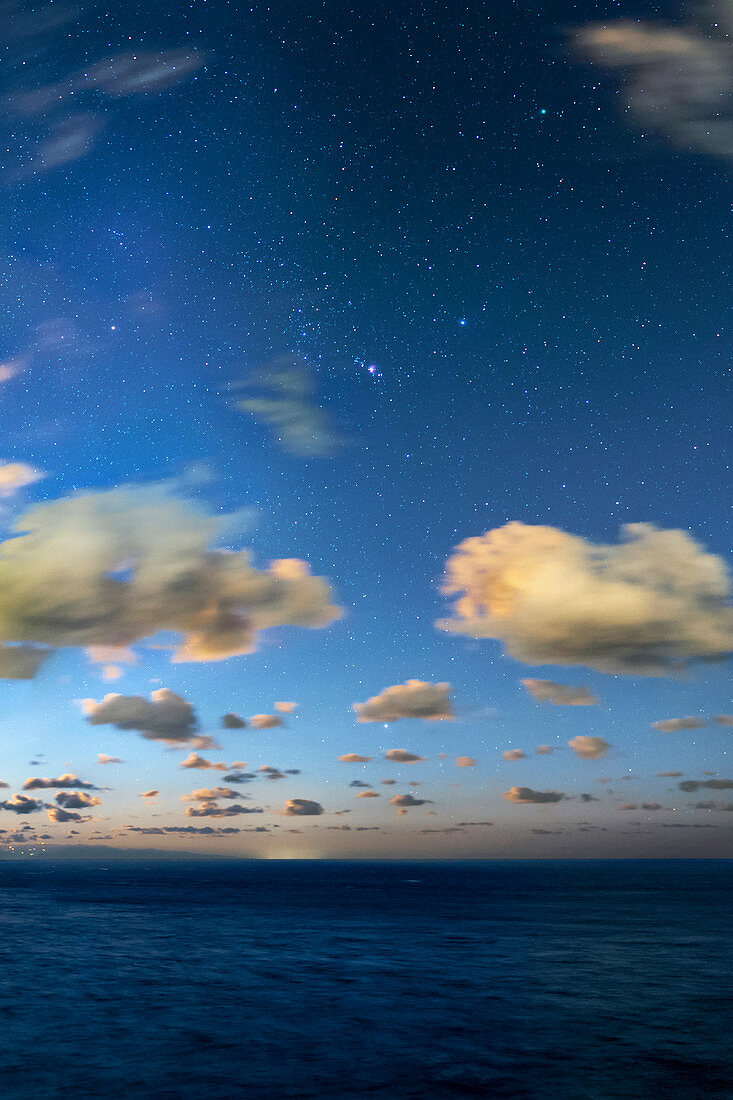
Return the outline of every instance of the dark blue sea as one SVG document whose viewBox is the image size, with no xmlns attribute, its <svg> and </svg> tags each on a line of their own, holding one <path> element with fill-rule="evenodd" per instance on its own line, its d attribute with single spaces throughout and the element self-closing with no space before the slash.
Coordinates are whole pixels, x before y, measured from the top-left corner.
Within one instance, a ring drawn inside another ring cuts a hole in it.
<svg viewBox="0 0 733 1100">
<path fill-rule="evenodd" d="M 44 1097 L 267 1098 L 522 1098 L 602 1100 L 732 1098 L 730 940 L 733 864 L 718 861 L 377 863 L 372 862 L 54 861 L 0 862 L 0 1087 L 4 1100 Z"/>
</svg>

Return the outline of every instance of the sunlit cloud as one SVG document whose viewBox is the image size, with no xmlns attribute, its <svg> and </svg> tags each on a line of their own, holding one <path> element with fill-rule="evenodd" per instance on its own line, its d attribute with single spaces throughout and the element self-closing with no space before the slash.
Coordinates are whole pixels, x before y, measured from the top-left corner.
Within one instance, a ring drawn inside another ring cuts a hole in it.
<svg viewBox="0 0 733 1100">
<path fill-rule="evenodd" d="M 503 752 L 502 756 L 505 761 L 517 761 L 526 758 L 526 754 L 520 749 L 510 749 Z"/>
<path fill-rule="evenodd" d="M 384 755 L 385 759 L 393 762 L 404 763 L 412 765 L 428 759 L 405 749 L 390 749 Z"/>
<path fill-rule="evenodd" d="M 72 792 L 60 791 L 55 796 L 56 803 L 66 809 L 82 809 L 99 805 L 103 802 L 100 797 L 86 793 L 85 791 L 76 791 Z"/>
<path fill-rule="evenodd" d="M 600 737 L 580 735 L 568 741 L 568 745 L 573 749 L 577 756 L 583 759 L 599 759 L 607 755 L 610 745 L 604 738 Z"/>
<path fill-rule="evenodd" d="M 524 679 L 520 682 L 538 702 L 548 702 L 560 706 L 585 706 L 596 705 L 599 701 L 597 697 L 585 687 L 573 687 L 550 680 L 532 679 Z"/>
<path fill-rule="evenodd" d="M 220 799 L 236 799 L 244 797 L 241 793 L 228 787 L 217 787 L 215 788 L 201 788 L 185 794 L 181 796 L 183 801 L 191 801 L 195 802 L 214 801 Z"/>
<path fill-rule="evenodd" d="M 104 765 L 121 764 L 124 762 L 120 757 L 113 756 L 103 753 L 99 753 L 98 756 L 97 763 Z"/>
<path fill-rule="evenodd" d="M 350 763 L 365 763 L 370 761 L 374 758 L 370 756 L 365 756 L 353 753 L 350 753 L 339 756 L 338 760 L 341 762 Z"/>
<path fill-rule="evenodd" d="M 279 713 L 289 714 L 294 713 L 299 705 L 293 702 L 284 701 L 284 702 L 275 702 L 275 708 Z"/>
<path fill-rule="evenodd" d="M 247 807 L 237 804 L 222 807 L 210 802 L 203 802 L 198 807 L 188 806 L 185 812 L 187 816 L 198 817 L 229 817 L 247 814 L 260 814 L 264 812 L 261 808 Z"/>
<path fill-rule="evenodd" d="M 21 489 L 37 482 L 47 476 L 44 472 L 23 462 L 0 462 L 0 498 L 11 497 Z"/>
<path fill-rule="evenodd" d="M 173 661 L 210 661 L 253 652 L 259 631 L 281 625 L 321 628 L 340 616 L 340 610 L 329 603 L 330 588 L 322 578 L 311 576 L 306 562 L 295 559 L 273 561 L 266 572 L 251 567 L 246 551 L 208 549 L 222 523 L 165 484 L 78 494 L 39 505 L 15 524 L 20 535 L 0 543 L 0 643 L 21 642 L 52 646 L 127 646 L 166 629 L 184 636 L 173 656 Z"/>
<path fill-rule="evenodd" d="M 701 728 L 705 725 L 704 721 L 694 717 L 683 717 L 685 718 L 663 720 L 652 723 L 652 728 L 664 732 L 672 732 L 680 730 L 693 729 Z"/>
<path fill-rule="evenodd" d="M 453 618 L 440 620 L 438 626 L 447 631 L 478 638 L 494 638 L 503 641 L 510 655 L 524 662 L 587 666 L 606 672 L 640 675 L 668 675 L 694 658 L 719 658 L 733 649 L 733 610 L 725 603 L 731 585 L 722 559 L 703 550 L 686 531 L 659 529 L 650 524 L 631 524 L 624 527 L 625 542 L 618 546 L 595 544 L 552 527 L 530 526 L 515 522 L 462 542 L 446 564 L 445 594 L 457 595 Z"/>
<path fill-rule="evenodd" d="M 97 789 L 94 784 L 79 777 L 71 773 L 64 773 L 59 778 L 31 777 L 26 780 L 23 785 L 23 790 L 46 789 L 62 788 L 69 789 Z"/>
<path fill-rule="evenodd" d="M 287 800 L 283 812 L 285 816 L 319 816 L 325 812 L 323 806 L 319 803 L 315 801 L 304 799 L 295 798 Z"/>
<path fill-rule="evenodd" d="M 193 706 L 180 696 L 166 688 L 152 691 L 151 702 L 139 696 L 127 696 L 116 694 L 109 694 L 100 702 L 90 699 L 83 700 L 83 709 L 89 723 L 93 725 L 111 724 L 120 729 L 139 731 L 145 739 L 158 740 L 171 744 L 191 741 L 196 732 L 197 720 Z"/>
<path fill-rule="evenodd" d="M 249 723 L 253 729 L 259 730 L 277 728 L 282 726 L 283 722 L 282 718 L 276 715 L 266 714 L 258 714 L 253 716 L 249 719 Z"/>
<path fill-rule="evenodd" d="M 54 806 L 48 807 L 48 815 L 49 819 L 57 823 L 79 822 L 83 822 L 91 820 L 89 816 L 85 816 L 73 810 L 69 810 Z"/>
<path fill-rule="evenodd" d="M 186 759 L 179 764 L 179 767 L 186 769 L 194 769 L 228 771 L 230 766 L 223 762 L 213 762 L 203 757 L 196 753 L 191 753 Z"/>
<path fill-rule="evenodd" d="M 37 800 L 21 794 L 14 794 L 11 799 L 0 802 L 0 808 L 18 814 L 28 814 L 40 811 L 45 805 L 42 800 Z"/>
<path fill-rule="evenodd" d="M 390 804 L 394 805 L 403 810 L 413 807 L 418 807 L 423 805 L 430 804 L 430 800 L 415 798 L 413 795 L 409 794 L 396 795 L 390 800 Z"/>
<path fill-rule="evenodd" d="M 473 758 L 469 756 L 458 756 L 455 762 L 457 767 L 464 768 L 470 767 L 474 767 L 477 765 L 477 761 Z"/>
<path fill-rule="evenodd" d="M 451 687 L 449 683 L 433 683 L 416 680 L 408 680 L 405 684 L 390 686 L 380 694 L 369 699 L 364 703 L 356 703 L 353 707 L 359 722 L 391 722 L 406 718 L 417 718 L 427 720 L 454 720 L 454 715 L 450 699 Z"/>
<path fill-rule="evenodd" d="M 563 800 L 567 797 L 564 793 L 551 791 L 537 791 L 526 787 L 516 786 L 507 791 L 502 793 L 502 797 L 508 801 L 516 804 L 549 803 L 555 803 Z"/>
</svg>

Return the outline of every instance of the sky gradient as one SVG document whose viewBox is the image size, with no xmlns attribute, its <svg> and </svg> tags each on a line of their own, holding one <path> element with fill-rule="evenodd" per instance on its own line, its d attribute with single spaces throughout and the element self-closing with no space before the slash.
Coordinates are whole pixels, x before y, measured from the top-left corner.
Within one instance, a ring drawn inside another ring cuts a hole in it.
<svg viewBox="0 0 733 1100">
<path fill-rule="evenodd" d="M 720 857 L 732 852 L 730 525 L 730 172 L 733 161 L 733 11 L 729 2 L 684 11 L 666 4 L 467 4 L 425 0 L 374 13 L 372 5 L 194 2 L 181 11 L 142 4 L 136 12 L 1 0 L 0 285 L 0 677 L 0 850 L 7 853 L 151 849 L 265 858 Z"/>
</svg>

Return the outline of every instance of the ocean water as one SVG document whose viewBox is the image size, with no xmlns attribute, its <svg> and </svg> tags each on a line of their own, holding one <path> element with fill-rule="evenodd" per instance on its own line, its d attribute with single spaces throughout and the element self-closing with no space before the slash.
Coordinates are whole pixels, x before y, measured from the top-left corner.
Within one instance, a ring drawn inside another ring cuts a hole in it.
<svg viewBox="0 0 733 1100">
<path fill-rule="evenodd" d="M 456 1097 L 616 1100 L 732 1097 L 730 920 L 733 897 L 733 864 L 718 861 L 393 863 L 154 861 L 84 862 L 0 861 L 0 1086 L 4 1098 L 181 1097 L 446 1099 Z"/>
</svg>

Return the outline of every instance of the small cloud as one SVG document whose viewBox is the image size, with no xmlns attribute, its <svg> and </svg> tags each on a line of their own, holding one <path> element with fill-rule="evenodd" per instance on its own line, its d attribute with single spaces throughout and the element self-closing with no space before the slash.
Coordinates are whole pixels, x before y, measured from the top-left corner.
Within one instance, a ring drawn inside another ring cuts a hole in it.
<svg viewBox="0 0 733 1100">
<path fill-rule="evenodd" d="M 196 809 L 192 806 L 187 807 L 185 812 L 187 816 L 200 817 L 227 817 L 236 816 L 244 814 L 258 814 L 263 813 L 263 810 L 258 808 L 246 807 L 240 804 L 235 804 L 224 807 L 218 807 L 215 803 L 203 802 Z"/>
<path fill-rule="evenodd" d="M 353 753 L 349 753 L 344 755 L 343 755 L 338 758 L 340 762 L 353 763 L 365 763 L 370 761 L 374 758 L 370 756 L 364 756 Z"/>
<path fill-rule="evenodd" d="M 267 779 L 275 781 L 278 780 L 285 779 L 286 777 L 285 773 L 278 768 L 273 766 L 261 766 L 258 771 L 266 774 Z"/>
<path fill-rule="evenodd" d="M 521 680 L 522 684 L 538 702 L 549 702 L 555 705 L 564 706 L 589 706 L 598 704 L 599 700 L 587 687 L 572 687 L 555 681 L 529 678 Z"/>
<path fill-rule="evenodd" d="M 725 726 L 733 726 L 733 715 L 723 714 L 714 716 L 714 721 L 719 724 Z"/>
<path fill-rule="evenodd" d="M 552 746 L 544 744 L 538 746 L 535 751 L 539 755 L 547 755 L 559 750 L 559 746 Z"/>
<path fill-rule="evenodd" d="M 201 788 L 181 796 L 183 801 L 187 801 L 191 802 L 196 801 L 200 802 L 207 801 L 212 801 L 220 799 L 235 799 L 243 797 L 240 792 L 235 791 L 228 787 L 218 787 L 214 788 Z"/>
<path fill-rule="evenodd" d="M 389 687 L 380 694 L 369 699 L 364 703 L 353 705 L 359 722 L 391 722 L 406 718 L 418 718 L 426 720 L 453 720 L 454 716 L 450 699 L 451 685 L 447 683 L 432 683 L 409 679 L 405 684 Z"/>
<path fill-rule="evenodd" d="M 185 769 L 193 769 L 227 771 L 229 766 L 223 762 L 213 762 L 203 757 L 196 753 L 192 753 L 178 766 Z"/>
<path fill-rule="evenodd" d="M 28 814 L 40 811 L 45 805 L 41 800 L 37 800 L 21 794 L 15 794 L 11 799 L 0 802 L 0 808 L 18 814 Z"/>
<path fill-rule="evenodd" d="M 551 803 L 555 803 L 563 800 L 567 797 L 564 793 L 551 791 L 538 791 L 525 787 L 514 786 L 508 791 L 502 793 L 502 797 L 508 801 L 516 804 Z"/>
<path fill-rule="evenodd" d="M 101 805 L 102 800 L 97 796 L 93 796 L 83 791 L 75 791 L 71 793 L 63 791 L 61 791 L 55 795 L 55 800 L 58 804 L 66 809 L 81 809 Z"/>
<path fill-rule="evenodd" d="M 395 762 L 401 763 L 412 764 L 423 761 L 427 759 L 409 751 L 404 749 L 390 749 L 385 754 L 385 759 Z"/>
<path fill-rule="evenodd" d="M 237 714 L 231 712 L 224 715 L 221 720 L 222 727 L 228 729 L 239 729 L 247 727 L 247 722 Z"/>
<path fill-rule="evenodd" d="M 296 798 L 287 800 L 283 812 L 285 816 L 319 816 L 325 812 L 323 808 L 318 802 L 305 799 L 300 799 Z"/>
<path fill-rule="evenodd" d="M 73 774 L 66 773 L 57 778 L 35 777 L 31 777 L 26 780 L 23 785 L 23 790 L 64 788 L 96 789 L 94 785 L 90 782 L 82 779 Z"/>
<path fill-rule="evenodd" d="M 663 808 L 661 804 L 654 802 L 650 802 L 646 803 L 642 803 L 640 807 L 644 810 L 655 812 Z"/>
<path fill-rule="evenodd" d="M 526 758 L 526 754 L 520 749 L 511 749 L 503 752 L 503 759 L 506 761 L 515 761 Z"/>
<path fill-rule="evenodd" d="M 683 718 L 671 719 L 659 721 L 652 723 L 652 728 L 664 732 L 671 732 L 679 730 L 702 728 L 705 724 L 704 721 L 693 717 L 685 717 Z"/>
<path fill-rule="evenodd" d="M 124 762 L 121 758 L 108 755 L 104 753 L 99 753 L 97 762 L 102 765 L 121 764 Z"/>
<path fill-rule="evenodd" d="M 293 455 L 304 458 L 328 456 L 338 449 L 342 441 L 332 428 L 329 417 L 323 409 L 312 401 L 315 386 L 307 371 L 294 360 L 283 356 L 273 362 L 272 369 L 260 371 L 249 385 L 254 385 L 269 395 L 250 397 L 237 401 L 237 408 L 251 415 L 269 428 L 274 441 L 284 450 Z"/>
<path fill-rule="evenodd" d="M 140 797 L 147 800 L 152 800 L 156 798 L 160 792 L 160 791 L 156 789 L 152 789 L 147 791 L 140 793 Z"/>
<path fill-rule="evenodd" d="M 473 758 L 469 756 L 460 756 L 456 758 L 456 766 L 461 768 L 472 767 L 477 766 L 477 761 Z"/>
<path fill-rule="evenodd" d="M 254 780 L 256 777 L 254 773 L 239 771 L 225 774 L 223 777 L 224 781 L 228 783 L 245 783 Z"/>
<path fill-rule="evenodd" d="M 367 790 L 363 791 L 356 796 L 359 798 L 373 798 L 380 797 L 379 793 L 373 790 Z"/>
<path fill-rule="evenodd" d="M 369 784 L 358 779 L 355 779 L 349 783 L 349 787 L 354 788 L 370 788 L 372 784 Z"/>
<path fill-rule="evenodd" d="M 600 737 L 595 737 L 580 735 L 570 740 L 568 744 L 575 752 L 578 757 L 585 759 L 599 759 L 605 756 L 611 746 L 606 740 Z"/>
<path fill-rule="evenodd" d="M 429 800 L 417 799 L 411 794 L 395 795 L 390 801 L 391 804 L 403 809 L 410 807 L 415 807 L 427 804 L 430 804 Z"/>
<path fill-rule="evenodd" d="M 38 481 L 47 476 L 44 472 L 22 462 L 0 462 L 0 498 L 6 498 L 12 496 L 21 489 Z"/>
<path fill-rule="evenodd" d="M 733 789 L 733 780 L 727 779 L 708 779 L 703 781 L 691 780 L 684 780 L 678 784 L 679 791 L 692 792 L 702 789 L 724 790 L 729 789 Z"/>
<path fill-rule="evenodd" d="M 298 703 L 284 701 L 286 702 L 275 702 L 275 709 L 280 713 L 289 714 L 294 713 L 297 709 Z"/>
<path fill-rule="evenodd" d="M 710 811 L 714 811 L 733 812 L 733 802 L 723 802 L 706 800 L 695 803 L 692 808 Z"/>
<path fill-rule="evenodd" d="M 90 699 L 83 700 L 83 707 L 89 723 L 93 725 L 111 724 L 121 729 L 140 731 L 145 739 L 161 740 L 173 745 L 192 740 L 195 735 L 197 720 L 193 707 L 189 702 L 169 689 L 164 688 L 151 692 L 151 702 L 140 696 L 128 696 L 117 694 L 109 694 L 100 702 Z"/>
<path fill-rule="evenodd" d="M 638 809 L 637 804 L 633 803 L 629 803 L 627 804 L 623 804 L 617 808 L 621 811 L 632 811 Z"/>
<path fill-rule="evenodd" d="M 283 719 L 276 715 L 266 714 L 258 714 L 253 716 L 249 719 L 250 725 L 255 729 L 267 729 L 281 727 L 283 724 Z"/>
<path fill-rule="evenodd" d="M 386 778 L 388 779 L 383 779 L 379 782 L 384 785 L 394 785 L 398 784 L 396 779 Z"/>
<path fill-rule="evenodd" d="M 51 820 L 58 823 L 77 822 L 81 822 L 90 820 L 89 816 L 83 816 L 77 812 L 71 811 L 57 807 L 52 806 L 48 808 L 48 815 Z"/>
<path fill-rule="evenodd" d="M 684 773 L 680 771 L 665 771 L 657 774 L 660 777 L 681 777 Z"/>
</svg>

